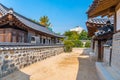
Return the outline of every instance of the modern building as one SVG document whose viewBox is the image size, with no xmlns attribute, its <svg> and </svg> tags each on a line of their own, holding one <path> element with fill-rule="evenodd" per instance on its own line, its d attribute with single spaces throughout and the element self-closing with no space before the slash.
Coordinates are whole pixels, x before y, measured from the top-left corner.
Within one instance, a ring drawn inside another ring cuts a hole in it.
<svg viewBox="0 0 120 80">
<path fill-rule="evenodd" d="M 69 30 L 71 31 L 75 31 L 79 33 L 81 33 L 83 29 L 82 27 L 78 26 Z"/>
</svg>

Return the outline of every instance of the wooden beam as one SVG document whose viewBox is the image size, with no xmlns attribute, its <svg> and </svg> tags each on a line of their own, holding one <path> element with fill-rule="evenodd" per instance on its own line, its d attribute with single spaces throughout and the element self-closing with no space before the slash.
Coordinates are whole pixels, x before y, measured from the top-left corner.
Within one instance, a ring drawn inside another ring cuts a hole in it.
<svg viewBox="0 0 120 80">
<path fill-rule="evenodd" d="M 119 2 L 115 9 L 117 11 L 120 7 L 120 2 Z"/>
<path fill-rule="evenodd" d="M 119 2 L 115 9 L 115 13 L 114 17 L 115 15 L 114 20 L 114 33 L 120 32 L 118 31 L 117 30 L 117 15 L 118 17 L 117 12 L 120 8 L 120 2 Z"/>
<path fill-rule="evenodd" d="M 95 8 L 89 12 L 88 13 L 88 17 L 95 17 L 103 14 L 101 13 L 105 13 L 106 10 L 111 8 L 112 7 L 116 6 L 120 1 L 120 0 L 103 0 L 96 6 L 95 7 Z"/>
</svg>

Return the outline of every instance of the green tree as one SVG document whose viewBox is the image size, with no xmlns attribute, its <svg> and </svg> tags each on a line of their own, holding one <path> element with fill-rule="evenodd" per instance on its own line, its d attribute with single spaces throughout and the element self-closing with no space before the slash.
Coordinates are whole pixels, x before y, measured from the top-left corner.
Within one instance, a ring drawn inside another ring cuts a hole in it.
<svg viewBox="0 0 120 80">
<path fill-rule="evenodd" d="M 69 40 L 78 40 L 79 38 L 79 34 L 75 31 L 68 31 L 63 34 L 68 37 L 66 38 Z"/>
<path fill-rule="evenodd" d="M 85 45 L 85 47 L 89 48 L 91 46 L 91 42 L 89 41 L 87 41 Z"/>
<path fill-rule="evenodd" d="M 40 24 L 46 27 L 48 27 L 52 24 L 49 22 L 49 20 L 48 16 L 42 16 L 40 19 Z"/>
<path fill-rule="evenodd" d="M 88 32 L 84 30 L 80 33 L 79 38 L 79 40 L 89 40 L 91 38 L 89 37 L 88 36 Z"/>
<path fill-rule="evenodd" d="M 64 51 L 67 52 L 71 52 L 72 50 L 73 45 L 74 47 L 74 43 L 72 41 L 68 40 L 64 40 Z"/>
<path fill-rule="evenodd" d="M 74 44 L 73 48 L 74 47 L 83 47 L 83 43 L 79 40 L 76 40 L 72 41 Z"/>
<path fill-rule="evenodd" d="M 75 31 L 68 31 L 63 34 L 67 37 L 66 40 L 68 40 L 72 42 L 74 44 L 73 47 L 83 47 L 83 43 L 79 40 L 79 34 Z"/>
<path fill-rule="evenodd" d="M 38 21 L 34 19 L 30 19 L 32 22 L 40 24 L 39 23 Z"/>
</svg>

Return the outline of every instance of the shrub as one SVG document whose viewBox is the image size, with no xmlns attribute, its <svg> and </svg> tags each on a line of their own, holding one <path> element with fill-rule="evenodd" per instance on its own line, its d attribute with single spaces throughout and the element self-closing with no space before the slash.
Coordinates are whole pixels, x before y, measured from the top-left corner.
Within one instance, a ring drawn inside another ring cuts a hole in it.
<svg viewBox="0 0 120 80">
<path fill-rule="evenodd" d="M 83 43 L 79 40 L 75 40 L 74 42 L 73 40 L 74 46 L 75 47 L 83 47 Z"/>
<path fill-rule="evenodd" d="M 88 48 L 91 46 L 91 42 L 89 41 L 88 40 L 85 44 L 85 47 Z"/>
<path fill-rule="evenodd" d="M 74 44 L 73 42 L 69 40 L 65 40 L 64 43 L 64 51 L 67 52 L 71 52 Z"/>
</svg>

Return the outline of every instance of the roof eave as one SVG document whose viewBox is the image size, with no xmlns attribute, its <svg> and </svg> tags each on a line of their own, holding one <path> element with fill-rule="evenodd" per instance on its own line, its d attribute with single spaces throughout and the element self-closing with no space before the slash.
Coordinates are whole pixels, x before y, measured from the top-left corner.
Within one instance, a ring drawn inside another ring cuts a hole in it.
<svg viewBox="0 0 120 80">
<path fill-rule="evenodd" d="M 109 17 L 109 12 L 111 12 L 115 11 L 116 4 L 117 5 L 120 1 L 120 0 L 101 0 L 103 1 L 98 0 L 99 2 L 96 6 L 95 2 L 93 2 L 92 7 L 91 6 L 87 13 L 88 14 L 88 18 L 91 18 L 104 15 L 104 14 L 108 15 Z M 106 14 L 106 13 L 107 13 L 108 14 Z M 110 13 L 110 15 L 111 15 L 111 14 Z"/>
</svg>

